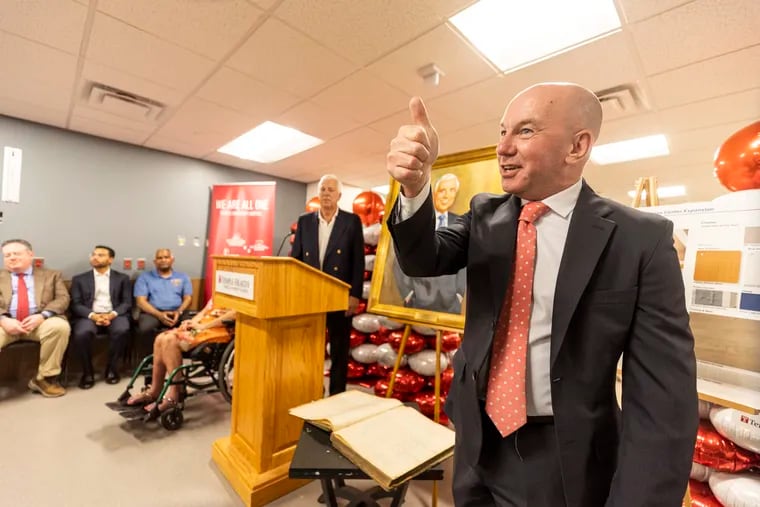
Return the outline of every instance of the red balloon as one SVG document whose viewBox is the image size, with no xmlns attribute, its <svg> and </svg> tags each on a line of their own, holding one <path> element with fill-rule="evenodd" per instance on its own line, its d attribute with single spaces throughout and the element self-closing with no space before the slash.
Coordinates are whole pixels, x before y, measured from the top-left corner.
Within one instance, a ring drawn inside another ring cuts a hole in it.
<svg viewBox="0 0 760 507">
<path fill-rule="evenodd" d="M 295 233 L 297 230 L 297 222 L 293 222 L 290 227 L 290 232 Z"/>
<path fill-rule="evenodd" d="M 700 420 L 693 461 L 719 471 L 728 472 L 740 472 L 756 467 L 760 467 L 760 455 L 741 448 L 718 433 L 710 422 L 705 420 Z"/>
<path fill-rule="evenodd" d="M 307 202 L 306 207 L 306 212 L 313 212 L 318 211 L 321 207 L 318 196 L 314 196 Z"/>
<path fill-rule="evenodd" d="M 449 352 L 457 349 L 460 347 L 462 338 L 458 332 L 442 332 L 442 350 L 445 352 Z"/>
<path fill-rule="evenodd" d="M 385 378 L 387 379 L 392 369 L 377 363 L 366 366 L 366 370 L 365 374 L 368 376 Z"/>
<path fill-rule="evenodd" d="M 363 377 L 365 373 L 365 366 L 351 359 L 348 364 L 347 377 L 349 379 L 354 379 Z"/>
<path fill-rule="evenodd" d="M 381 345 L 389 341 L 389 334 L 387 329 L 381 327 L 379 331 L 375 333 L 371 333 L 369 336 L 369 342 L 375 345 Z M 385 329 L 386 331 L 385 333 L 381 332 Z"/>
<path fill-rule="evenodd" d="M 449 392 L 451 384 L 453 377 L 453 368 L 447 368 L 441 372 L 441 394 L 445 395 Z M 435 376 L 426 377 L 426 389 L 434 390 L 435 384 Z"/>
<path fill-rule="evenodd" d="M 714 173 L 723 186 L 732 191 L 755 189 L 760 188 L 760 121 L 757 121 L 732 134 L 721 146 L 716 153 L 714 163 Z"/>
<path fill-rule="evenodd" d="M 356 347 L 366 342 L 367 338 L 366 334 L 356 330 L 352 328 L 350 334 L 350 343 L 349 347 L 352 348 Z"/>
<path fill-rule="evenodd" d="M 356 315 L 361 314 L 366 312 L 367 301 L 365 300 L 360 300 L 357 307 L 357 310 Z"/>
<path fill-rule="evenodd" d="M 353 212 L 359 216 L 364 226 L 369 226 L 379 222 L 385 206 L 382 197 L 378 194 L 372 191 L 364 191 L 357 195 L 353 202 Z"/>
<path fill-rule="evenodd" d="M 685 507 L 723 507 L 713 494 L 708 484 L 693 480 L 689 480 L 689 490 L 691 501 L 691 505 Z"/>
<path fill-rule="evenodd" d="M 406 342 L 404 353 L 407 354 L 413 354 L 425 349 L 425 339 L 417 333 L 411 332 Z M 395 351 L 399 351 L 400 346 L 403 335 L 403 331 L 399 330 L 397 331 L 393 331 L 389 333 L 389 342 Z"/>
<path fill-rule="evenodd" d="M 365 244 L 364 247 L 364 251 L 365 255 L 375 255 L 376 251 L 376 246 Z"/>
<path fill-rule="evenodd" d="M 381 397 L 385 397 L 388 390 L 389 384 L 388 380 L 381 379 L 377 381 L 374 387 L 374 391 L 376 395 Z M 402 401 L 409 401 L 411 394 L 403 393 L 394 388 L 394 391 L 390 397 L 398 399 Z"/>
<path fill-rule="evenodd" d="M 396 372 L 394 387 L 394 391 L 397 391 L 405 393 L 415 393 L 420 391 L 425 385 L 425 378 L 418 374 L 407 368 L 403 368 Z"/>
</svg>

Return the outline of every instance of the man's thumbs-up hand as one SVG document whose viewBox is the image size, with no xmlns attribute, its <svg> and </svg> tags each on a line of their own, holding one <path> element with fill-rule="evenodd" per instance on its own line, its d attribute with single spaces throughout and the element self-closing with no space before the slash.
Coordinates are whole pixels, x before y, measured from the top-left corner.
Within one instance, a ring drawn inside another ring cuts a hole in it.
<svg viewBox="0 0 760 507">
<path fill-rule="evenodd" d="M 421 98 L 413 97 L 409 104 L 412 123 L 401 127 L 397 135 L 390 143 L 390 150 L 387 156 L 387 168 L 390 176 L 401 184 L 403 194 L 407 197 L 413 197 L 419 194 L 425 186 L 429 184 L 431 168 L 438 155 L 438 135 L 430 121 L 424 104 Z"/>
</svg>

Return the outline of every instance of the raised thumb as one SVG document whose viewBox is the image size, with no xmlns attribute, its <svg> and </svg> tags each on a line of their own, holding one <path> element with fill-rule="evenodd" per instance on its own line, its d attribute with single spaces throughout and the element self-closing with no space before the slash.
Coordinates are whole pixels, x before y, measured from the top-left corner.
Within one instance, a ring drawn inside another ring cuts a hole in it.
<svg viewBox="0 0 760 507">
<path fill-rule="evenodd" d="M 409 106 L 412 122 L 417 125 L 427 128 L 432 128 L 432 125 L 428 116 L 427 110 L 424 103 L 420 97 L 413 97 L 410 101 Z"/>
</svg>

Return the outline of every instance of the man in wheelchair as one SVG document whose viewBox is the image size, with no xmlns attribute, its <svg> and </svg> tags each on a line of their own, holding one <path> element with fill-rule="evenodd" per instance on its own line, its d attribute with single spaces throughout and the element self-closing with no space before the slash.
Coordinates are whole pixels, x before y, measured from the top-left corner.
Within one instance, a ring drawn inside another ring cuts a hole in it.
<svg viewBox="0 0 760 507">
<path fill-rule="evenodd" d="M 222 308 L 216 308 L 213 304 L 213 300 L 209 300 L 205 307 L 190 320 L 183 321 L 179 327 L 162 332 L 155 339 L 153 349 L 152 382 L 139 393 L 128 397 L 125 403 L 127 407 L 142 407 L 149 420 L 164 414 L 180 412 L 186 393 L 187 384 L 205 389 L 206 385 L 196 386 L 189 377 L 195 370 L 202 369 L 201 374 L 212 376 L 213 386 L 219 385 L 219 380 L 213 379 L 213 375 L 223 375 L 222 368 L 225 358 L 218 362 L 220 354 L 213 354 L 213 358 L 190 358 L 199 360 L 202 364 L 198 365 L 183 365 L 183 352 L 191 352 L 194 357 L 197 351 L 203 351 L 201 346 L 214 344 L 223 349 L 232 339 L 230 322 L 234 322 L 236 311 Z M 145 365 L 140 364 L 125 395 Z M 169 378 L 165 380 L 168 373 Z"/>
</svg>

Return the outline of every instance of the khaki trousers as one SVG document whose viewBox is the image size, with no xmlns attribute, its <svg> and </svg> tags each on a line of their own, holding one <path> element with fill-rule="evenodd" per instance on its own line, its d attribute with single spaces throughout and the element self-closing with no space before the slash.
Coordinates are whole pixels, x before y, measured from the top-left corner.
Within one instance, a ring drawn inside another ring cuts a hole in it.
<svg viewBox="0 0 760 507">
<path fill-rule="evenodd" d="M 61 363 L 69 341 L 70 329 L 68 321 L 59 317 L 52 317 L 45 320 L 34 330 L 29 334 L 10 335 L 0 328 L 0 350 L 7 345 L 14 342 L 23 340 L 28 341 L 35 341 L 40 343 L 40 358 L 37 379 L 59 375 L 61 371 Z"/>
</svg>

